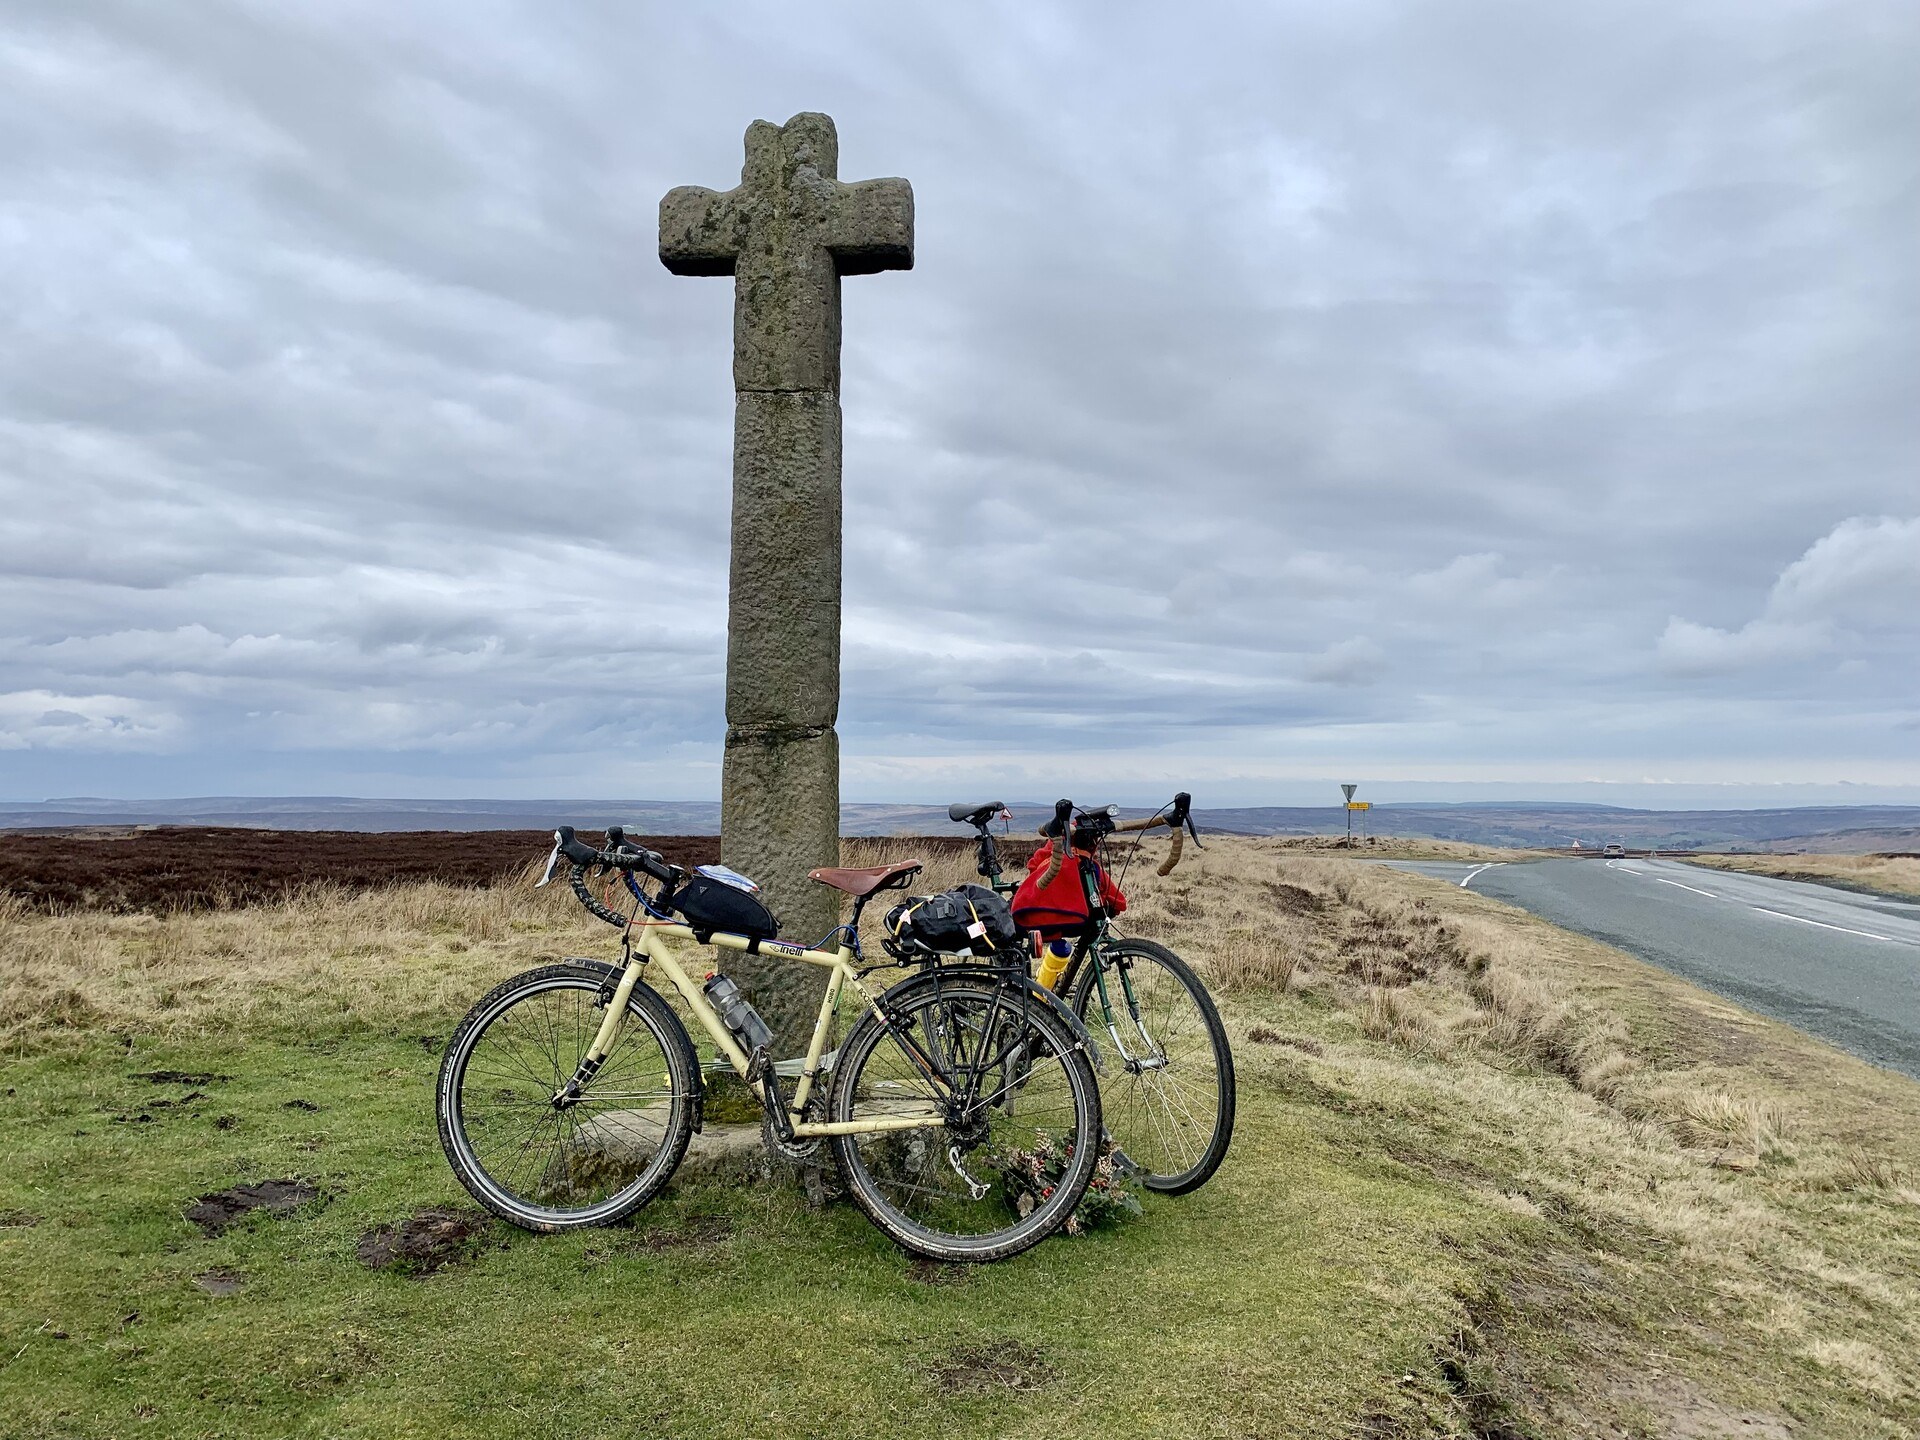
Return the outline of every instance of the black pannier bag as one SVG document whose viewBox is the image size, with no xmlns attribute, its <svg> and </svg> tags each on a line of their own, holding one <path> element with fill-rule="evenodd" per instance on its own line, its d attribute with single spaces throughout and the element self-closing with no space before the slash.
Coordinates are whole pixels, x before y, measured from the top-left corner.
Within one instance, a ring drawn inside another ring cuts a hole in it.
<svg viewBox="0 0 1920 1440">
<path fill-rule="evenodd" d="M 671 908 L 678 912 L 697 934 L 721 932 L 768 940 L 779 935 L 780 922 L 751 889 L 743 888 L 754 883 L 722 867 L 700 866 L 671 900 Z"/>
<path fill-rule="evenodd" d="M 966 884 L 946 892 L 912 898 L 894 907 L 886 917 L 882 942 L 889 953 L 900 959 L 920 958 L 937 954 L 983 956 L 1018 946 L 1021 937 L 1005 899 L 983 886 Z"/>
</svg>

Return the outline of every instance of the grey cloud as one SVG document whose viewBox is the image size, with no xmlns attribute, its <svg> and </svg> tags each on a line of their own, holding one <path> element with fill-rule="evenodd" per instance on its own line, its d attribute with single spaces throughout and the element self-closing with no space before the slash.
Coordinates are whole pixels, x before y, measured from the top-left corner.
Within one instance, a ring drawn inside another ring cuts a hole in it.
<svg viewBox="0 0 1920 1440">
<path fill-rule="evenodd" d="M 1553 8 L 1514 4 L 1067 9 L 573 7 L 146 5 L 23 6 L 0 62 L 0 734 L 0 784 L 20 795 L 232 772 L 284 791 L 379 775 L 478 788 L 711 790 L 723 660 L 729 452 L 728 285 L 670 278 L 652 258 L 655 202 L 671 184 L 729 182 L 747 120 L 821 107 L 839 118 L 845 175 L 907 174 L 919 199 L 919 268 L 847 284 L 846 748 L 851 790 L 894 799 L 987 773 L 1048 793 L 1054 772 L 1210 776 L 1257 800 L 1287 775 L 1361 762 L 1414 779 L 1690 774 L 1915 784 L 1899 611 L 1912 579 L 1915 348 L 1914 15 L 1901 5 Z"/>
</svg>

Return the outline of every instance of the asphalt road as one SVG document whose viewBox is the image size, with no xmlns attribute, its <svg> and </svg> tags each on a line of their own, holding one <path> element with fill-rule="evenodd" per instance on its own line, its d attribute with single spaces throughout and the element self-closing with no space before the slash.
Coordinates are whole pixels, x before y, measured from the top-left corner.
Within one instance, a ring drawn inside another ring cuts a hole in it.
<svg viewBox="0 0 1920 1440">
<path fill-rule="evenodd" d="M 1672 860 L 1556 860 L 1478 865 L 1454 862 L 1388 862 L 1399 868 L 1434 876 L 1514 904 L 1556 924 L 1611 944 L 1755 1010 L 1795 1025 L 1871 1062 L 1920 1078 L 1920 905 L 1812 884 L 1704 869 Z"/>
</svg>

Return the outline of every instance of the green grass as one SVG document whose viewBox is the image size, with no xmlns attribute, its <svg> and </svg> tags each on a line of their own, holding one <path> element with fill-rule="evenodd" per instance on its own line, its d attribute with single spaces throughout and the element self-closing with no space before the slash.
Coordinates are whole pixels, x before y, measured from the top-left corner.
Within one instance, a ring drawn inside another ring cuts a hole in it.
<svg viewBox="0 0 1920 1440">
<path fill-rule="evenodd" d="M 893 1435 L 1061 1434 L 1107 1429 L 1156 1434 L 1336 1433 L 1357 1416 L 1451 1405 L 1431 1347 L 1460 1323 L 1458 1293 L 1474 1282 L 1472 1250 L 1524 1225 L 1470 1206 L 1447 1186 L 1390 1166 L 1360 1166 L 1277 1087 L 1255 1076 L 1232 1160 L 1212 1186 L 1187 1199 L 1148 1201 L 1146 1218 L 1080 1239 L 1055 1239 L 1016 1263 L 926 1274 L 843 1204 L 814 1212 L 786 1188 L 675 1189 L 628 1227 L 541 1238 L 496 1225 L 476 1260 L 419 1279 L 365 1269 L 353 1254 L 360 1235 L 426 1205 L 463 1202 L 433 1136 L 433 1054 L 416 1038 L 352 1039 L 318 1051 L 262 1040 L 238 1048 L 94 1046 L 8 1065 L 0 1209 L 37 1214 L 38 1225 L 0 1230 L 0 1430 L 23 1435 Z M 288 1216 L 252 1215 L 224 1235 L 206 1239 L 180 1215 L 197 1193 L 287 1175 L 315 1182 L 323 1198 Z M 963 1351 L 1012 1341 L 1030 1349 L 1031 1390 L 933 1373 Z M 233 1079 L 194 1088 L 129 1078 L 155 1068 L 226 1071 Z M 674 1245 L 691 1217 L 719 1214 L 734 1227 L 727 1239 Z M 212 1268 L 247 1276 L 242 1292 L 216 1299 L 192 1282 Z M 206 1098 L 144 1122 L 116 1119 L 193 1088 Z"/>
<path fill-rule="evenodd" d="M 469 1205 L 440 1155 L 432 1112 L 439 1046 L 468 1004 L 503 976 L 563 954 L 606 953 L 602 932 L 550 891 L 417 886 L 368 897 L 330 890 L 247 911 L 162 917 L 0 916 L 0 1437 L 213 1436 L 1362 1436 L 1378 1440 L 1730 1433 L 1892 1439 L 1920 1433 L 1920 1089 L 1605 948 L 1453 886 L 1256 842 L 1222 842 L 1166 880 L 1139 878 L 1128 922 L 1179 947 L 1220 989 L 1240 1077 L 1240 1120 L 1227 1164 L 1206 1188 L 1082 1239 L 1057 1238 L 1004 1265 L 946 1270 L 913 1264 L 846 1204 L 811 1211 L 795 1188 L 687 1182 L 620 1228 L 541 1238 L 490 1223 L 471 1258 L 423 1278 L 366 1269 L 354 1252 L 363 1234 L 430 1206 Z M 272 1178 L 304 1178 L 322 1193 L 313 1205 L 206 1238 L 181 1213 L 199 1194 Z M 217 1083 L 156 1086 L 136 1076 L 155 1069 L 225 1073 Z M 210 1296 L 193 1279 L 217 1269 L 246 1277 L 238 1294 Z"/>
</svg>

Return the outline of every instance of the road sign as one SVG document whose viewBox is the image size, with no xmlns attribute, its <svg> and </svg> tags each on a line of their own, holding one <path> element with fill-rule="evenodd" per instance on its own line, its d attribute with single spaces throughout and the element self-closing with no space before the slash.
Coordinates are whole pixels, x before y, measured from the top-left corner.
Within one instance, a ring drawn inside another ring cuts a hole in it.
<svg viewBox="0 0 1920 1440">
<path fill-rule="evenodd" d="M 1346 807 L 1349 811 L 1368 811 L 1371 807 L 1371 802 L 1360 802 L 1348 801 Z"/>
<path fill-rule="evenodd" d="M 1342 784 L 1341 787 L 1345 799 L 1350 803 L 1357 788 L 1357 784 Z"/>
</svg>

